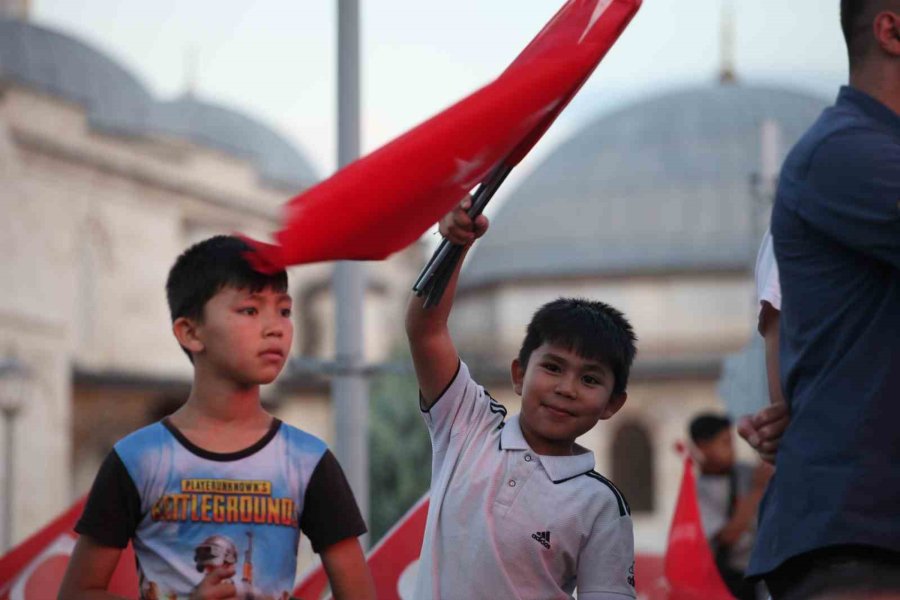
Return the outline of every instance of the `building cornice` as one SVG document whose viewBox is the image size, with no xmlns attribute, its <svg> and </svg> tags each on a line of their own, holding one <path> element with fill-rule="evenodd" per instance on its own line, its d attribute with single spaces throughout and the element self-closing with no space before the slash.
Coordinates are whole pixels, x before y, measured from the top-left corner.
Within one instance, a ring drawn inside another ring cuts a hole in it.
<svg viewBox="0 0 900 600">
<path fill-rule="evenodd" d="M 182 179 L 174 178 L 162 169 L 152 167 L 142 162 L 119 159 L 94 150 L 12 124 L 10 131 L 14 140 L 23 147 L 41 154 L 90 167 L 114 175 L 176 194 L 189 196 L 219 207 L 240 212 L 269 221 L 275 221 L 279 214 L 276 208 L 262 208 L 258 206 L 259 199 L 250 198 Z"/>
</svg>

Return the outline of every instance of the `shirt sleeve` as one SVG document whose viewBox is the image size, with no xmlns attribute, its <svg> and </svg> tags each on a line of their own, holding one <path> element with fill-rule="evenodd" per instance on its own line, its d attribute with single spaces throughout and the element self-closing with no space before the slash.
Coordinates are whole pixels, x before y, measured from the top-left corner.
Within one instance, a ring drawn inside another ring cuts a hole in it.
<svg viewBox="0 0 900 600">
<path fill-rule="evenodd" d="M 777 310 L 781 311 L 781 293 L 778 266 L 775 258 L 771 234 L 768 230 L 764 236 L 758 253 L 755 272 L 756 279 L 758 306 L 758 317 L 762 309 L 763 302 L 767 302 Z"/>
<path fill-rule="evenodd" d="M 716 475 L 700 475 L 697 480 L 696 485 L 697 501 L 703 530 L 708 540 L 712 541 L 725 525 L 727 521 L 727 504 L 729 492 L 727 477 Z"/>
<path fill-rule="evenodd" d="M 75 528 L 76 533 L 88 536 L 105 546 L 125 548 L 134 535 L 142 516 L 140 497 L 135 485 L 116 451 L 112 450 L 101 465 L 88 497 L 84 511 Z"/>
<path fill-rule="evenodd" d="M 900 144 L 893 136 L 873 130 L 852 129 L 836 133 L 821 143 L 810 163 L 807 181 L 816 193 L 812 202 L 797 202 L 793 208 L 810 225 L 832 239 L 863 254 L 884 262 L 900 270 Z"/>
<path fill-rule="evenodd" d="M 633 526 L 630 514 L 621 515 L 616 502 L 608 502 L 596 519 L 590 535 L 580 553 L 577 568 L 577 597 L 581 600 L 619 600 L 636 597 L 635 587 Z"/>
<path fill-rule="evenodd" d="M 367 529 L 350 486 L 338 461 L 330 451 L 326 450 L 316 467 L 311 477 L 305 494 L 303 510 L 300 520 L 301 531 L 309 538 L 314 552 L 319 553 L 336 543 L 345 539 L 365 534 Z"/>
<path fill-rule="evenodd" d="M 441 470 L 444 458 L 450 445 L 451 437 L 494 429 L 502 423 L 507 413 L 506 408 L 493 399 L 486 390 L 472 379 L 466 364 L 461 360 L 456 374 L 447 388 L 427 410 L 423 409 L 422 413 L 428 427 L 432 442 L 433 460 L 432 477 Z"/>
</svg>

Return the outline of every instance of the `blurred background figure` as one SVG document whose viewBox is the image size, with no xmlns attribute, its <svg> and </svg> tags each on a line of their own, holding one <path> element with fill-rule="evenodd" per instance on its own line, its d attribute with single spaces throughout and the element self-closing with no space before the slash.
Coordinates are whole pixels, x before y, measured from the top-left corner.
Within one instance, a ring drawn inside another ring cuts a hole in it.
<svg viewBox="0 0 900 600">
<path fill-rule="evenodd" d="M 773 468 L 764 462 L 755 466 L 737 460 L 733 440 L 731 421 L 726 417 L 711 413 L 697 415 L 690 423 L 689 432 L 695 451 L 695 458 L 700 470 L 697 480 L 697 495 L 703 527 L 712 550 L 720 573 L 729 590 L 740 600 L 755 600 L 766 596 L 762 587 L 744 579 L 744 572 L 748 564 L 756 532 L 757 508 Z"/>
</svg>

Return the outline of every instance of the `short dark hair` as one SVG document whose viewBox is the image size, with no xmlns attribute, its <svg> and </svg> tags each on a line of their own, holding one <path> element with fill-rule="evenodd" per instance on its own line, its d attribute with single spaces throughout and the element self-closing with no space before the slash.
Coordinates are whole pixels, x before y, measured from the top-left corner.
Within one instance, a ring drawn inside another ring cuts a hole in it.
<svg viewBox="0 0 900 600">
<path fill-rule="evenodd" d="M 615 379 L 613 393 L 621 393 L 625 391 L 630 370 L 636 351 L 636 337 L 632 327 L 622 312 L 602 302 L 576 298 L 560 298 L 544 305 L 536 311 L 529 324 L 518 357 L 519 362 L 523 369 L 527 367 L 528 361 L 533 351 L 544 343 L 557 344 L 575 352 L 584 358 L 601 361 L 610 367 Z"/>
<path fill-rule="evenodd" d="M 695 417 L 690 423 L 689 428 L 690 437 L 694 443 L 700 443 L 708 441 L 714 438 L 723 430 L 730 428 L 731 424 L 730 419 L 722 415 L 711 413 L 705 413 Z"/>
<path fill-rule="evenodd" d="M 254 270 L 244 256 L 253 250 L 246 242 L 234 236 L 218 235 L 195 244 L 183 252 L 176 260 L 169 273 L 166 285 L 167 298 L 172 322 L 183 317 L 202 321 L 204 305 L 225 286 L 257 292 L 269 288 L 282 294 L 287 291 L 288 283 L 286 270 L 270 275 L 264 274 Z"/>
<path fill-rule="evenodd" d="M 849 60 L 851 68 L 857 65 L 868 53 L 874 41 L 871 34 L 871 22 L 879 11 L 889 9 L 890 3 L 886 0 L 841 0 L 840 11 L 841 28 L 847 47 Z"/>
</svg>

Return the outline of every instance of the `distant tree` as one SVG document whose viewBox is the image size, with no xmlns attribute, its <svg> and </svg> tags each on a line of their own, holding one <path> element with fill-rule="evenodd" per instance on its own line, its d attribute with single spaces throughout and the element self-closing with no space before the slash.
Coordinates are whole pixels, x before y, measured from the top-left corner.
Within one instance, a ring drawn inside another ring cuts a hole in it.
<svg viewBox="0 0 900 600">
<path fill-rule="evenodd" d="M 370 530 L 373 543 L 380 539 L 396 522 L 429 488 L 431 471 L 431 442 L 418 405 L 418 388 L 408 350 L 404 348 L 393 353 L 391 363 L 403 368 L 404 372 L 383 373 L 372 379 L 370 390 L 370 414 L 369 437 L 370 461 Z"/>
</svg>

